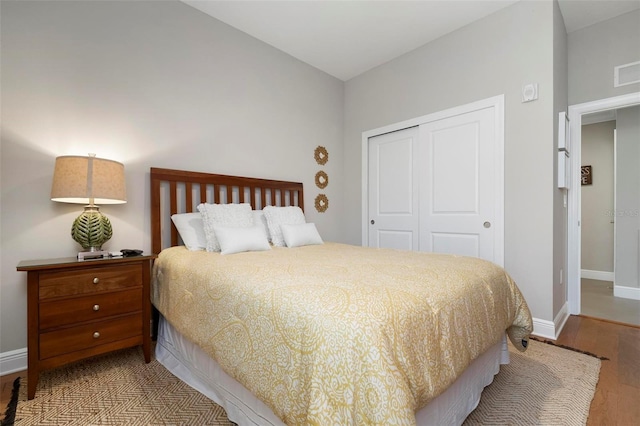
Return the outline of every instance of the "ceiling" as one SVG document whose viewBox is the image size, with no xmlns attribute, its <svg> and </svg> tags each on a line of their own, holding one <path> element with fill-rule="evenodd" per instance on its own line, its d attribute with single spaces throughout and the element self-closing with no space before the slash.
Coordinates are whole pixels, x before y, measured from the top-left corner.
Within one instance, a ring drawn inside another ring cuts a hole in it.
<svg viewBox="0 0 640 426">
<path fill-rule="evenodd" d="M 460 0 L 384 1 L 351 0 L 331 1 L 244 1 L 180 0 L 191 6 L 344 81 L 349 79 L 510 5 L 521 0 Z M 596 23 L 640 8 L 640 0 L 558 0 L 568 33 Z"/>
</svg>

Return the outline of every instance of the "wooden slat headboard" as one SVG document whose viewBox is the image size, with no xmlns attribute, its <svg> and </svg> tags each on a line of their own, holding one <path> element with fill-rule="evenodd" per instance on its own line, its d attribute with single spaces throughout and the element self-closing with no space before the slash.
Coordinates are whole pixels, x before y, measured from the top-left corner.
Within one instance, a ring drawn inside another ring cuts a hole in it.
<svg viewBox="0 0 640 426">
<path fill-rule="evenodd" d="M 304 210 L 303 183 L 293 182 L 186 171 L 157 168 L 150 168 L 151 204 L 151 237 L 152 251 L 156 254 L 166 247 L 178 245 L 178 233 L 170 218 L 172 214 L 195 212 L 199 203 L 250 203 L 253 209 L 261 209 L 267 205 L 282 206 L 298 206 Z M 164 232 L 168 225 L 171 231 Z"/>
</svg>

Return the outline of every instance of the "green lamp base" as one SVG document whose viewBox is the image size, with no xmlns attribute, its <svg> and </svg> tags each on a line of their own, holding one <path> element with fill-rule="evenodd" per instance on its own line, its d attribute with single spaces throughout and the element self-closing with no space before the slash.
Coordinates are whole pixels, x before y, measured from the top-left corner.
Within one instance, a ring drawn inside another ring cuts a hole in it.
<svg viewBox="0 0 640 426">
<path fill-rule="evenodd" d="M 109 219 L 100 212 L 98 206 L 94 205 L 86 205 L 82 213 L 74 220 L 71 231 L 72 238 L 81 245 L 84 251 L 79 253 L 78 259 L 103 257 L 106 252 L 102 251 L 102 245 L 112 237 L 112 227 Z"/>
</svg>

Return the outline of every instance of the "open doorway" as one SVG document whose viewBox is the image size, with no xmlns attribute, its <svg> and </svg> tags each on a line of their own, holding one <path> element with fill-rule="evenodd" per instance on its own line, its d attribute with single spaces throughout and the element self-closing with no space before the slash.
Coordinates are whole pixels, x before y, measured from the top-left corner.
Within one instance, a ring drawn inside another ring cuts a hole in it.
<svg viewBox="0 0 640 426">
<path fill-rule="evenodd" d="M 581 313 L 585 315 L 640 326 L 640 298 L 632 293 L 640 291 L 635 285 L 639 282 L 636 273 L 638 266 L 638 254 L 629 253 L 638 246 L 637 241 L 630 241 L 630 233 L 639 233 L 640 223 L 637 218 L 640 202 L 640 106 L 582 115 L 581 152 L 581 262 L 580 280 L 581 302 Z M 618 114 L 623 137 L 622 146 L 618 150 L 617 141 Z M 618 281 L 614 272 L 618 271 Z M 635 286 L 629 287 L 631 281 Z M 617 258 L 616 251 L 621 254 Z"/>
<path fill-rule="evenodd" d="M 640 105 L 640 92 L 571 106 L 569 112 L 571 131 L 571 144 L 573 148 L 571 158 L 571 179 L 568 200 L 568 290 L 568 305 L 570 314 L 580 314 L 582 310 L 582 281 L 581 277 L 582 267 L 582 250 L 581 243 L 582 238 L 581 173 L 581 150 L 583 118 L 587 119 L 589 114 L 600 113 Z M 629 285 L 621 285 L 619 290 L 623 292 L 623 298 L 636 303 L 632 309 L 632 316 L 635 312 L 640 317 L 640 285 L 636 276 L 635 289 Z M 637 237 L 635 252 L 635 271 L 638 275 L 640 230 L 636 230 L 633 234 Z M 640 193 L 638 186 L 640 182 L 635 181 L 636 192 Z M 615 294 L 617 282 L 613 281 L 612 286 Z M 603 211 L 606 216 L 607 208 Z M 616 236 L 621 234 L 616 231 Z M 615 210 L 612 214 L 616 216 Z M 613 269 L 615 272 L 615 261 Z"/>
</svg>

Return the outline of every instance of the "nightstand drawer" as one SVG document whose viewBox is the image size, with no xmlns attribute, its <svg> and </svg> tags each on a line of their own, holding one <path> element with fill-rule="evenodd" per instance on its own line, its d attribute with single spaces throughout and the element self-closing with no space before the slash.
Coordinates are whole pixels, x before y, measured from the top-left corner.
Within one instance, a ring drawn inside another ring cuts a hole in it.
<svg viewBox="0 0 640 426">
<path fill-rule="evenodd" d="M 40 285 L 39 296 L 40 300 L 51 298 L 85 294 L 113 290 L 125 289 L 129 287 L 137 287 L 142 286 L 142 282 L 141 265 L 133 265 L 111 266 L 52 272 L 46 272 L 41 274 L 39 284 Z"/>
<path fill-rule="evenodd" d="M 101 319 L 110 316 L 134 312 L 138 312 L 142 310 L 142 288 L 134 289 L 61 300 L 40 302 L 39 310 L 40 328 L 44 330 L 54 327 L 87 321 Z"/>
<path fill-rule="evenodd" d="M 40 359 L 44 359 L 73 352 L 117 341 L 136 336 L 140 336 L 140 343 L 142 343 L 142 312 L 137 314 L 120 317 L 116 319 L 102 321 L 40 334 Z"/>
</svg>

